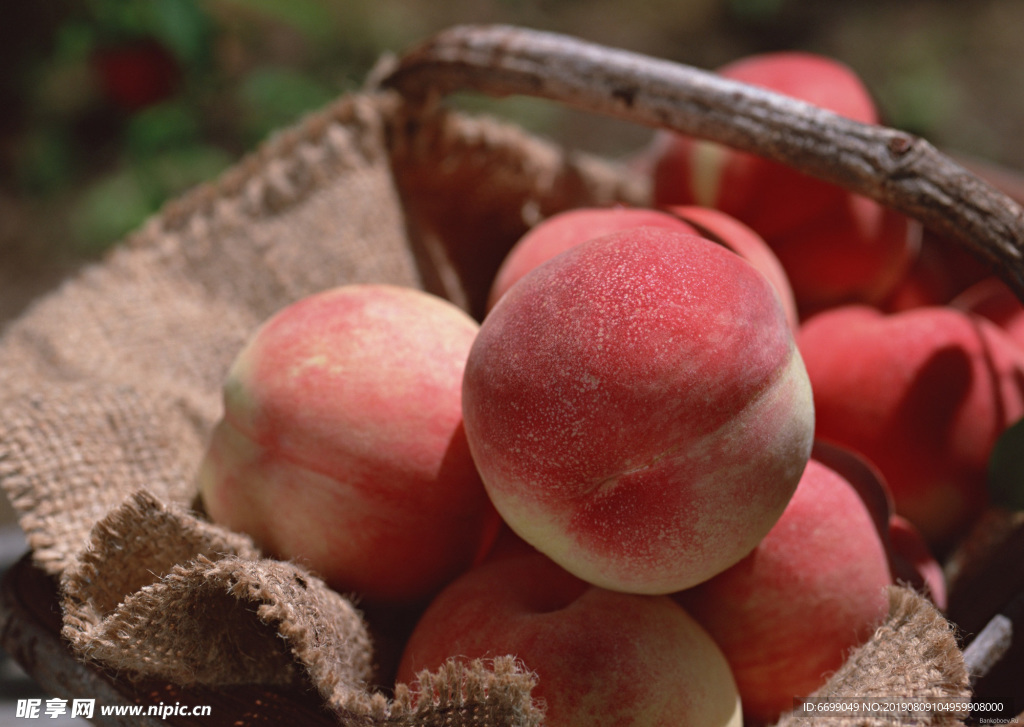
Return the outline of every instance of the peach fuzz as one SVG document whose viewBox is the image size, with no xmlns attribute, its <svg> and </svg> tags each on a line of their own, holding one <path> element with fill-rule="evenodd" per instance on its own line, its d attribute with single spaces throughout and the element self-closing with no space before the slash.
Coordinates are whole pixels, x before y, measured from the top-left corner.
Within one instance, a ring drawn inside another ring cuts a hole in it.
<svg viewBox="0 0 1024 727">
<path fill-rule="evenodd" d="M 461 413 L 461 381 L 466 359 L 479 325 L 454 304 L 414 289 L 383 285 L 349 285 L 313 295 L 289 305 L 263 324 L 237 356 L 224 385 L 224 415 L 215 430 L 198 476 L 204 506 L 213 521 L 249 534 L 272 556 L 301 561 L 341 592 L 353 592 L 372 602 L 408 602 L 429 597 L 473 562 L 497 530 L 498 520 L 475 469 L 465 437 Z"/>
<path fill-rule="evenodd" d="M 868 306 L 846 306 L 817 314 L 803 324 L 797 338 L 813 388 L 818 436 L 858 452 L 879 469 L 892 493 L 896 511 L 916 526 L 932 549 L 939 553 L 972 524 L 988 503 L 987 465 L 997 437 L 1024 413 L 1024 355 L 991 321 L 947 307 L 921 307 L 889 315 Z"/>
<path fill-rule="evenodd" d="M 786 270 L 801 310 L 809 312 L 850 301 L 878 302 L 892 289 L 916 255 L 920 244 L 921 225 L 877 203 L 773 161 L 701 140 L 661 131 L 649 152 L 655 205 L 692 204 L 719 209 L 753 228 L 773 249 Z M 772 90 L 862 123 L 875 124 L 879 118 L 869 93 L 852 69 L 829 58 L 802 52 L 783 52 L 749 56 L 718 69 L 727 78 Z"/>
<path fill-rule="evenodd" d="M 862 501 L 857 488 L 832 469 L 811 458 L 785 513 L 753 552 L 731 568 L 708 581 L 673 596 L 709 632 L 723 650 L 737 681 L 747 724 L 773 724 L 783 712 L 793 708 L 795 698 L 804 698 L 819 688 L 842 663 L 850 650 L 868 639 L 889 610 L 887 588 L 892 582 L 885 542 L 868 507 Z"/>
<path fill-rule="evenodd" d="M 945 609 L 946 593 L 944 578 L 941 567 L 917 529 L 908 521 L 895 513 L 892 495 L 879 470 L 862 456 L 850 450 L 818 439 L 812 451 L 812 459 L 832 470 L 852 486 L 873 518 L 876 529 L 884 542 L 889 556 L 889 565 L 895 581 L 928 597 L 941 609 Z"/>
<path fill-rule="evenodd" d="M 532 695 L 546 707 L 545 725 L 552 727 L 623 727 L 671 724 L 710 727 L 741 727 L 741 707 L 732 674 L 721 652 L 707 633 L 677 604 L 666 596 L 643 596 L 606 591 L 575 578 L 539 553 L 509 556 L 476 567 L 449 585 L 429 606 L 408 640 L 396 680 L 415 687 L 417 673 L 438 670 L 449 657 L 465 661 L 515 655 L 538 679 Z"/>
<path fill-rule="evenodd" d="M 778 295 L 785 310 L 787 319 L 794 330 L 799 326 L 799 317 L 794 294 L 786 272 L 778 258 L 761 236 L 748 226 L 731 216 L 716 209 L 691 205 L 668 206 L 667 211 L 694 227 L 699 235 L 723 245 L 743 257 L 768 278 Z"/>
<path fill-rule="evenodd" d="M 615 232 L 642 226 L 664 227 L 690 233 L 696 232 L 693 228 L 673 215 L 650 209 L 626 207 L 609 207 L 605 208 L 577 208 L 558 213 L 538 223 L 516 242 L 501 264 L 490 289 L 487 307 L 489 311 L 507 290 L 524 275 L 535 267 L 562 252 L 590 239 Z"/>
<path fill-rule="evenodd" d="M 680 590 L 713 576 L 749 553 L 782 514 L 809 457 L 815 419 L 809 384 L 781 303 L 767 279 L 737 254 L 702 237 L 645 226 L 588 241 L 539 266 L 513 286 L 485 319 L 467 361 L 463 390 L 464 419 L 470 447 L 493 503 L 515 533 L 580 578 L 610 589 L 653 594 Z"/>
</svg>

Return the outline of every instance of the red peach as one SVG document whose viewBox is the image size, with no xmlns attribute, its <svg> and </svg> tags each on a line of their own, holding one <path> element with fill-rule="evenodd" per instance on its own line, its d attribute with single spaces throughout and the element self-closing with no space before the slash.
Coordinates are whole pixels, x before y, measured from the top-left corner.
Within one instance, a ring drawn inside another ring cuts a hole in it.
<svg viewBox="0 0 1024 727">
<path fill-rule="evenodd" d="M 942 261 L 933 251 L 933 247 L 923 244 L 918 254 L 893 288 L 878 305 L 882 311 L 893 313 L 920 307 L 944 305 L 949 302 L 954 295 L 954 284 Z"/>
<path fill-rule="evenodd" d="M 866 641 L 888 612 L 887 586 L 892 582 L 885 545 L 872 515 L 855 488 L 839 474 L 812 458 L 784 514 L 752 553 L 731 568 L 704 583 L 673 596 L 706 628 L 722 649 L 734 673 L 748 723 L 774 723 L 781 713 L 793 707 L 795 698 L 804 698 L 824 684 L 829 675 L 842 664 L 850 649 Z"/>
<path fill-rule="evenodd" d="M 926 228 L 923 232 L 919 251 L 896 285 L 878 306 L 887 312 L 897 312 L 916 307 L 946 305 L 968 288 L 991 274 L 983 262 L 956 241 L 941 236 Z"/>
<path fill-rule="evenodd" d="M 611 207 L 607 208 L 582 208 L 569 210 L 555 215 L 540 222 L 524 235 L 511 249 L 502 263 L 491 286 L 487 308 L 491 309 L 508 288 L 528 272 L 542 263 L 564 251 L 587 240 L 614 232 L 642 226 L 664 227 L 690 233 L 696 233 L 692 227 L 674 216 L 664 212 L 643 208 Z"/>
<path fill-rule="evenodd" d="M 950 307 L 979 315 L 991 321 L 1003 329 L 1018 346 L 1024 349 L 1024 304 L 1009 287 L 1000 278 L 988 277 L 973 284 L 950 301 Z"/>
<path fill-rule="evenodd" d="M 490 549 L 482 559 L 484 563 L 503 558 L 538 552 L 535 548 L 521 538 L 503 522 Z"/>
<path fill-rule="evenodd" d="M 840 476 L 859 496 L 864 506 L 871 515 L 879 537 L 886 541 L 894 508 L 892 495 L 879 470 L 863 456 L 847 448 L 826 441 L 816 440 L 811 453 L 812 459 Z"/>
<path fill-rule="evenodd" d="M 1024 412 L 1024 354 L 990 321 L 946 307 L 922 307 L 888 315 L 867 306 L 847 306 L 820 313 L 804 322 L 797 339 L 812 383 L 817 421 L 817 436 L 859 452 L 878 468 L 891 489 L 897 512 L 915 525 L 932 548 L 942 550 L 973 521 L 987 504 L 986 472 L 989 457 L 998 435 Z"/>
<path fill-rule="evenodd" d="M 450 656 L 465 661 L 515 655 L 538 676 L 533 696 L 546 705 L 545 725 L 552 727 L 585 727 L 684 724 L 706 727 L 741 727 L 741 709 L 733 677 L 721 652 L 704 630 L 676 603 L 666 596 L 643 596 L 606 591 L 575 578 L 539 553 L 502 558 L 476 567 L 448 586 L 430 605 L 411 634 L 399 667 L 398 682 L 414 685 L 417 673 L 438 670 Z"/>
<path fill-rule="evenodd" d="M 914 589 L 930 598 L 941 610 L 946 606 L 946 589 L 942 568 L 918 531 L 908 520 L 894 513 L 894 502 L 888 487 L 877 468 L 860 455 L 848 449 L 818 440 L 812 451 L 812 458 L 832 470 L 853 487 L 872 516 L 879 537 L 883 539 L 889 558 L 889 565 L 896 582 Z"/>
<path fill-rule="evenodd" d="M 461 413 L 461 382 L 465 361 L 479 326 L 466 313 L 442 299 L 410 288 L 381 285 L 349 285 L 307 297 L 288 306 L 265 322 L 235 359 L 224 387 L 224 415 L 215 430 L 199 475 L 203 503 L 214 521 L 250 534 L 271 555 L 302 560 L 338 590 L 353 591 L 372 601 L 406 602 L 427 597 L 471 564 L 497 526 L 497 519 L 476 472 L 465 437 Z"/>
<path fill-rule="evenodd" d="M 945 610 L 948 602 L 945 575 L 942 567 L 916 527 L 903 517 L 893 514 L 890 520 L 888 534 L 890 550 L 893 556 L 893 572 L 895 580 L 924 594 L 941 610 Z"/>
<path fill-rule="evenodd" d="M 753 228 L 773 249 L 784 266 L 801 309 L 812 310 L 854 300 L 877 302 L 894 284 L 916 254 L 920 236 L 920 224 L 877 203 L 773 161 L 702 140 L 664 132 L 656 136 L 651 153 L 655 205 L 693 204 L 720 209 Z M 750 56 L 718 69 L 727 78 L 773 90 L 863 123 L 878 123 L 877 111 L 868 91 L 852 69 L 830 58 L 797 51 Z"/>
<path fill-rule="evenodd" d="M 770 243 L 791 282 L 802 319 L 824 309 L 842 304 L 861 302 L 877 305 L 886 299 L 904 278 L 920 250 L 922 226 L 899 212 L 859 196 L 848 194 L 835 206 L 824 209 L 820 215 L 801 226 L 773 238 Z"/>
<path fill-rule="evenodd" d="M 718 144 L 666 132 L 655 143 L 659 151 L 654 171 L 655 204 L 696 204 L 720 209 L 739 218 L 768 239 L 802 224 L 820 210 L 831 206 L 847 194 L 843 189 L 816 179 L 787 166 L 750 154 L 727 148 Z M 748 56 L 721 67 L 716 71 L 725 78 L 765 88 L 812 104 L 850 119 L 870 124 L 878 123 L 878 114 L 873 100 L 857 74 L 849 67 L 833 59 L 805 52 L 779 52 Z"/>
<path fill-rule="evenodd" d="M 606 588 L 645 593 L 671 593 L 706 579 L 742 558 L 761 540 L 784 510 L 811 451 L 814 418 L 810 388 L 782 306 L 768 280 L 734 252 L 703 238 L 645 226 L 588 241 L 543 264 L 510 289 L 484 321 L 467 361 L 463 392 L 464 419 L 470 447 L 492 501 L 514 532 L 577 576 Z"/>
<path fill-rule="evenodd" d="M 714 209 L 692 205 L 674 205 L 666 209 L 690 225 L 702 236 L 723 245 L 740 255 L 766 276 L 779 296 L 791 326 L 795 331 L 799 323 L 798 312 L 792 288 L 785 270 L 775 254 L 759 234 L 730 215 Z"/>
</svg>

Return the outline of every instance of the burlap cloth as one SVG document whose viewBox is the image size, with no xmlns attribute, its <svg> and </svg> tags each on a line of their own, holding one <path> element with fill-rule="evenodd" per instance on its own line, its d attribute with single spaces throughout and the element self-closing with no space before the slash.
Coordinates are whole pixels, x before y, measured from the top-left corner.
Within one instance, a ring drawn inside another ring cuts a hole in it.
<svg viewBox="0 0 1024 727">
<path fill-rule="evenodd" d="M 65 636 L 77 654 L 129 677 L 155 677 L 193 685 L 312 683 L 342 724 L 476 725 L 490 727 L 540 724 L 542 710 L 530 700 L 534 675 L 512 658 L 445 669 L 423 682 L 423 699 L 403 686 L 383 693 L 372 688 L 376 654 L 365 620 L 355 604 L 297 566 L 264 558 L 248 539 L 211 525 L 196 510 L 194 474 L 219 411 L 222 377 L 246 337 L 266 316 L 303 295 L 343 283 L 384 282 L 422 288 L 444 295 L 479 316 L 491 277 L 507 249 L 536 219 L 573 206 L 646 201 L 647 189 L 613 163 L 570 153 L 500 122 L 444 112 L 412 112 L 391 95 L 369 92 L 350 95 L 275 136 L 216 181 L 174 201 L 104 258 L 37 303 L 5 330 L 0 347 L 0 478 L 28 537 L 36 565 L 61 580 Z M 890 619 L 826 686 L 822 694 L 844 697 L 905 697 L 908 701 L 965 699 L 968 679 L 948 623 L 928 603 L 907 590 L 893 589 Z M 964 716 L 932 712 L 837 720 L 846 724 L 953 723 Z M 809 719 L 795 712 L 783 721 Z"/>
</svg>

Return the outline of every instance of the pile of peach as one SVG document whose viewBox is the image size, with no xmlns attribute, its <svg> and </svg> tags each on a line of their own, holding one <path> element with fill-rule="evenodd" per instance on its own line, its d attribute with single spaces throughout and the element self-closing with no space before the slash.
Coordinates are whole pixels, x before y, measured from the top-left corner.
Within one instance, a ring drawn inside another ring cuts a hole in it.
<svg viewBox="0 0 1024 727">
<path fill-rule="evenodd" d="M 443 299 L 410 289 L 377 285 L 343 286 L 296 302 L 268 320 L 238 355 L 224 388 L 224 416 L 215 430 L 199 476 L 204 504 L 211 519 L 250 535 L 271 555 L 296 560 L 365 604 L 424 605 L 398 668 L 398 680 L 412 684 L 420 670 L 436 670 L 447 659 L 516 655 L 537 674 L 550 725 L 767 724 L 819 686 L 885 617 L 888 584 L 907 583 L 943 606 L 946 590 L 938 560 L 989 505 L 987 469 L 997 438 L 1024 413 L 1024 309 L 1006 288 L 889 208 L 758 158 L 666 132 L 636 162 L 652 175 L 656 207 L 572 210 L 540 222 L 513 248 L 493 282 L 488 312 L 480 323 Z M 720 70 L 727 76 L 787 93 L 864 122 L 877 122 L 874 104 L 854 74 L 831 61 L 802 53 L 751 57 Z"/>
</svg>

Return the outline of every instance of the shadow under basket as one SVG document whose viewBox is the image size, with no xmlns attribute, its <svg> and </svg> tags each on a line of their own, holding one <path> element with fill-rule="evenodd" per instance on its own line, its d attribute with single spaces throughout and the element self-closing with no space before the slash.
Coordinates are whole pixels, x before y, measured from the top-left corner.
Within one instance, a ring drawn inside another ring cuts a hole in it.
<svg viewBox="0 0 1024 727">
<path fill-rule="evenodd" d="M 389 683 L 388 629 L 408 629 L 404 615 L 366 613 L 298 566 L 264 557 L 249 539 L 209 523 L 198 510 L 194 474 L 221 409 L 221 386 L 231 361 L 255 327 L 271 314 L 300 297 L 346 283 L 385 283 L 420 288 L 452 300 L 480 319 L 490 282 L 509 247 L 536 221 L 572 207 L 649 203 L 646 182 L 612 161 L 566 150 L 495 119 L 471 117 L 375 87 L 345 97 L 280 132 L 214 182 L 177 198 L 106 256 L 30 307 L 0 338 L 0 482 L 18 513 L 32 551 L 5 576 L 1 602 L 3 646 L 45 690 L 62 699 L 95 699 L 98 706 L 166 706 L 162 714 L 103 718 L 104 723 L 181 725 L 330 724 L 506 727 L 542 724 L 542 713 L 530 698 L 535 676 L 513 658 L 445 668 L 423 684 L 424 696 Z M 1022 583 L 990 590 L 988 579 L 1005 584 L 1005 571 L 985 569 L 1021 541 L 1019 521 L 965 566 L 950 598 L 971 622 L 957 625 L 915 592 L 893 587 L 889 619 L 818 693 L 821 698 L 901 697 L 907 702 L 969 701 L 973 689 L 962 647 L 1021 591 Z M 845 724 L 953 724 L 969 719 L 967 713 L 905 710 L 888 716 L 839 719 Z M 211 705 L 210 713 L 194 717 L 170 706 Z M 792 712 L 783 721 L 838 721 Z M 1007 654 L 1020 666 L 1019 644 Z"/>
</svg>

